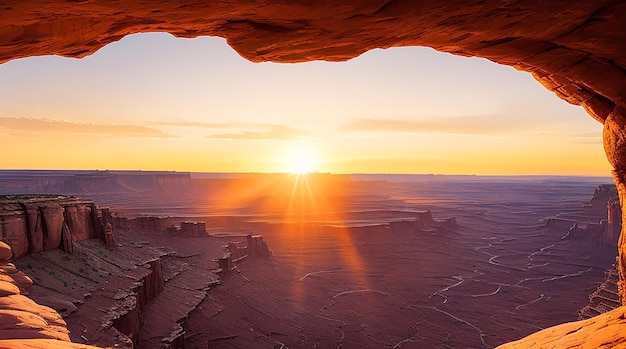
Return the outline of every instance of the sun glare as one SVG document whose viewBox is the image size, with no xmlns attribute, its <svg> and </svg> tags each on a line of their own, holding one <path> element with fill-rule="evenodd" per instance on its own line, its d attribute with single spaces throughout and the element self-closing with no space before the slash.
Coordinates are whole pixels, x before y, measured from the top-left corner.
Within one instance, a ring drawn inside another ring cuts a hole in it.
<svg viewBox="0 0 626 349">
<path fill-rule="evenodd" d="M 315 153 L 309 148 L 298 147 L 293 149 L 288 155 L 287 162 L 287 168 L 290 173 L 296 174 L 300 175 L 315 171 L 316 159 Z"/>
</svg>

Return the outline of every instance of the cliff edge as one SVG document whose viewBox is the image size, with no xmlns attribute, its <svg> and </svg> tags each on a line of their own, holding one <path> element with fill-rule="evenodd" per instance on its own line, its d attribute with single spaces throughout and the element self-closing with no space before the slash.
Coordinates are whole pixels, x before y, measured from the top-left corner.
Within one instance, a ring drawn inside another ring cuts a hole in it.
<svg viewBox="0 0 626 349">
<path fill-rule="evenodd" d="M 71 343 L 68 330 L 65 322 L 59 313 L 48 307 L 40 305 L 24 295 L 28 293 L 27 289 L 32 285 L 31 279 L 9 262 L 13 256 L 10 246 L 0 241 L 0 348 L 97 348 L 92 346 Z"/>
</svg>

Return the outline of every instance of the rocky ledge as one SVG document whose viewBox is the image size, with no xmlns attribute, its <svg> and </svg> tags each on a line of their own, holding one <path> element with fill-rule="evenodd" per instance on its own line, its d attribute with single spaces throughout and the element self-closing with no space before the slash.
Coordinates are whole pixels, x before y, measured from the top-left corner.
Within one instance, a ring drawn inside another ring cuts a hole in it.
<svg viewBox="0 0 626 349">
<path fill-rule="evenodd" d="M 575 348 L 579 349 L 622 348 L 626 347 L 626 338 L 623 333 L 626 333 L 626 307 L 623 306 L 611 311 L 589 319 L 580 321 L 567 323 L 548 328 L 530 335 L 522 339 L 499 346 L 498 349 L 520 349 L 537 348 L 552 349 Z"/>
<path fill-rule="evenodd" d="M 58 312 L 48 307 L 38 304 L 26 296 L 32 283 L 31 279 L 9 262 L 13 256 L 10 246 L 0 241 L 0 347 L 7 348 L 96 348 L 85 345 L 79 345 L 71 343 L 66 323 Z"/>
</svg>

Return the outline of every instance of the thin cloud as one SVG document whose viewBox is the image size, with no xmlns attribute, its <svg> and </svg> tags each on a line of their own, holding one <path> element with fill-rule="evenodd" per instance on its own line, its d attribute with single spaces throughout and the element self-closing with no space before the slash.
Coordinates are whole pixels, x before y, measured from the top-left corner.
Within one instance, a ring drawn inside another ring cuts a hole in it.
<svg viewBox="0 0 626 349">
<path fill-rule="evenodd" d="M 164 121 L 162 122 L 152 122 L 153 125 L 163 126 L 178 127 L 198 128 L 215 129 L 226 129 L 231 128 L 238 123 L 212 123 L 208 122 L 188 121 Z"/>
<path fill-rule="evenodd" d="M 306 132 L 302 130 L 282 125 L 258 125 L 264 127 L 269 127 L 268 129 L 259 131 L 244 131 L 236 133 L 226 133 L 209 136 L 209 138 L 240 140 L 281 140 L 299 138 L 306 136 Z"/>
<path fill-rule="evenodd" d="M 480 135 L 492 135 L 501 134 L 515 130 L 520 127 L 521 123 L 505 119 L 495 115 L 493 116 L 450 117 L 434 117 L 428 120 L 419 119 L 415 120 L 400 119 L 366 118 L 355 119 L 344 125 L 341 130 L 356 132 L 391 132 L 414 133 L 442 133 L 457 134 Z"/>
<path fill-rule="evenodd" d="M 157 129 L 143 126 L 124 124 L 110 124 L 84 123 L 42 118 L 20 117 L 0 117 L 0 131 L 4 129 L 14 133 L 27 136 L 31 136 L 44 134 L 67 135 L 79 135 L 102 136 L 121 138 L 177 138 L 178 136 L 166 133 Z"/>
<path fill-rule="evenodd" d="M 585 133 L 578 133 L 573 135 L 575 140 L 577 143 L 590 144 L 597 144 L 601 145 L 603 142 L 602 136 L 602 132 L 587 132 Z"/>
<path fill-rule="evenodd" d="M 569 139 L 575 143 L 586 144 L 593 144 L 602 145 L 602 131 L 596 132 L 537 132 L 529 133 L 530 135 L 546 137 L 552 138 L 556 138 Z"/>
</svg>

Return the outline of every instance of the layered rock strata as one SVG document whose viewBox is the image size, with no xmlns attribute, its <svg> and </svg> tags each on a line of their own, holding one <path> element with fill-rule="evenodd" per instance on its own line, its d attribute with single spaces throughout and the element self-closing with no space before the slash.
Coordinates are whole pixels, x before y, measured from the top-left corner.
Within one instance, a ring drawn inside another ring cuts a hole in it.
<svg viewBox="0 0 626 349">
<path fill-rule="evenodd" d="M 616 267 L 614 264 L 613 267 L 609 269 L 605 272 L 605 279 L 589 297 L 589 304 L 579 311 L 579 319 L 581 320 L 588 319 L 607 312 L 617 308 L 621 305 L 621 303 L 617 287 L 618 277 Z"/>
<path fill-rule="evenodd" d="M 17 259 L 31 253 L 35 253 L 58 248 L 72 254 L 74 242 L 94 238 L 100 239 L 109 247 L 115 247 L 115 241 L 112 228 L 113 221 L 109 210 L 100 208 L 92 202 L 66 196 L 32 196 L 8 196 L 0 197 L 0 226 L 1 240 L 6 242 L 13 249 L 13 258 Z"/>
</svg>

